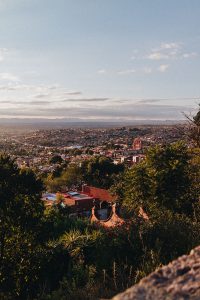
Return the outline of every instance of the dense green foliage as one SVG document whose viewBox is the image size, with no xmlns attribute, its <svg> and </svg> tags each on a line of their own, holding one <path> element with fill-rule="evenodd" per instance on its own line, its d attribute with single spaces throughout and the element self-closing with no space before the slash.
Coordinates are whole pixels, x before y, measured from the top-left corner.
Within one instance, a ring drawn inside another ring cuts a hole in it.
<svg viewBox="0 0 200 300">
<path fill-rule="evenodd" d="M 197 115 L 192 116 L 188 115 L 185 114 L 185 116 L 188 121 L 188 135 L 190 139 L 194 146 L 198 147 L 199 149 L 200 145 L 200 105 L 199 103 L 199 108 L 196 114 Z"/>
<path fill-rule="evenodd" d="M 153 147 L 148 150 L 144 161 L 125 172 L 122 186 L 120 181 L 119 189 L 116 185 L 115 189 L 120 190 L 120 196 L 123 200 L 123 206 L 129 211 L 136 209 L 137 212 L 141 206 L 152 215 L 157 210 L 164 210 L 168 209 L 174 213 L 179 213 L 184 214 L 190 217 L 194 216 L 194 205 L 196 205 L 198 201 L 198 191 L 194 186 L 194 178 L 197 178 L 198 174 L 198 170 L 192 162 L 191 158 L 192 154 L 182 142 L 173 144 Z"/>
<path fill-rule="evenodd" d="M 200 147 L 200 109 L 199 110 L 195 116 L 191 119 L 189 117 L 190 131 L 189 129 L 190 135 L 190 137 L 194 143 L 197 147 Z M 200 104 L 199 103 L 199 108 L 200 108 Z"/>
<path fill-rule="evenodd" d="M 0 275 L 1 291 L 5 291 L 7 296 L 11 293 L 11 295 L 21 295 L 22 297 L 34 287 L 37 280 L 40 267 L 40 263 L 42 242 L 40 234 L 41 226 L 41 221 L 44 209 L 40 199 L 41 195 L 42 185 L 40 181 L 36 179 L 34 174 L 28 170 L 19 170 L 11 159 L 7 156 L 1 156 L 0 159 L 0 240 Z"/>
<path fill-rule="evenodd" d="M 60 190 L 64 190 L 66 187 L 69 189 L 76 187 L 80 188 L 83 183 L 94 186 L 102 188 L 110 188 L 114 182 L 117 174 L 122 173 L 124 169 L 124 165 L 115 165 L 111 159 L 101 156 L 97 156 L 87 161 L 83 161 L 80 165 L 75 164 L 71 164 L 66 167 L 61 173 L 59 172 L 51 174 L 45 179 L 45 184 L 49 191 L 56 192 Z"/>
<path fill-rule="evenodd" d="M 55 155 L 50 159 L 50 163 L 53 164 L 61 164 L 63 161 L 62 157 L 59 155 Z"/>
<path fill-rule="evenodd" d="M 103 188 L 110 188 L 112 184 L 113 184 L 116 177 L 119 173 L 123 172 L 124 168 L 124 166 L 120 164 L 119 165 L 115 165 L 112 161 L 112 160 L 106 157 L 102 157 L 98 156 L 99 157 L 95 157 L 88 161 L 83 162 L 82 166 L 81 167 L 81 171 L 83 175 L 83 179 L 87 184 L 98 187 Z"/>
</svg>

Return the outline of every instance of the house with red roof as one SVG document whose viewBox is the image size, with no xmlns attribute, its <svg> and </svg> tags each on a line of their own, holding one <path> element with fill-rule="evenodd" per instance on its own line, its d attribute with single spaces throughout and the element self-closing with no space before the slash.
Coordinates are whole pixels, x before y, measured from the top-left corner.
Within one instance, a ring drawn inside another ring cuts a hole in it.
<svg viewBox="0 0 200 300">
<path fill-rule="evenodd" d="M 97 201 L 103 203 L 103 202 L 110 203 L 115 203 L 117 200 L 117 196 L 111 194 L 108 190 L 100 188 L 92 187 L 94 186 L 83 185 L 82 188 L 82 193 L 83 193 L 89 196 L 94 198 Z"/>
</svg>

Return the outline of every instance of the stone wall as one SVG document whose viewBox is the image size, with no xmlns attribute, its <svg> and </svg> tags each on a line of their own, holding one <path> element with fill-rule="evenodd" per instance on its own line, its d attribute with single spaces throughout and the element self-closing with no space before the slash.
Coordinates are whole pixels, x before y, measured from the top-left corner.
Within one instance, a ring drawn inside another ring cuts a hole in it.
<svg viewBox="0 0 200 300">
<path fill-rule="evenodd" d="M 124 292 L 114 297 L 113 300 L 179 300 L 200 300 L 200 246 L 191 251 L 190 255 L 185 255 L 179 258 L 168 265 L 161 268 L 140 281 L 138 284 L 130 288 Z"/>
</svg>

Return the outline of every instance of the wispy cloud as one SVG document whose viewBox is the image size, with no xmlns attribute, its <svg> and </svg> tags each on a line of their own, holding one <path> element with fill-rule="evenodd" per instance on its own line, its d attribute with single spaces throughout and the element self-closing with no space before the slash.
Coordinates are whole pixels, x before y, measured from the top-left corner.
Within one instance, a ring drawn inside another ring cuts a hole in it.
<svg viewBox="0 0 200 300">
<path fill-rule="evenodd" d="M 158 99 L 143 99 L 141 100 L 140 100 L 136 103 L 145 104 L 152 104 L 153 102 L 153 104 L 161 101 Z"/>
<path fill-rule="evenodd" d="M 136 49 L 133 51 L 133 55 L 131 56 L 131 60 L 136 60 L 138 57 L 138 51 L 139 53 L 138 49 Z"/>
<path fill-rule="evenodd" d="M 35 95 L 35 98 L 45 98 L 49 96 L 49 93 L 45 93 L 47 94 L 39 94 Z"/>
<path fill-rule="evenodd" d="M 68 91 L 70 92 L 64 92 L 65 95 L 76 96 L 82 95 L 82 92 L 78 91 L 70 91 L 72 92 Z"/>
<path fill-rule="evenodd" d="M 187 60 L 187 58 L 196 57 L 198 54 L 195 52 L 191 52 L 187 53 L 183 53 L 182 55 L 182 58 L 186 58 Z"/>
<path fill-rule="evenodd" d="M 0 48 L 0 62 L 4 60 L 5 59 L 5 55 L 8 53 L 8 49 L 6 48 Z"/>
<path fill-rule="evenodd" d="M 111 100 L 108 98 L 77 98 L 79 99 L 75 98 L 77 99 L 64 99 L 63 102 L 101 102 Z"/>
<path fill-rule="evenodd" d="M 137 71 L 134 69 L 124 69 L 126 70 L 121 70 L 117 71 L 117 74 L 120 75 L 127 75 L 135 73 Z"/>
<path fill-rule="evenodd" d="M 173 59 L 177 58 L 177 56 L 179 53 L 181 48 L 181 44 L 180 43 L 176 43 L 172 42 L 173 43 L 161 43 L 159 47 L 157 48 L 152 49 L 150 54 L 148 54 L 146 58 L 152 60 L 160 60 Z"/>
<path fill-rule="evenodd" d="M 1 78 L 1 77 L 9 81 L 9 80 L 8 79 L 12 79 L 14 80 L 10 80 L 12 82 L 8 82 L 7 84 L 0 85 L 0 91 L 27 91 L 32 92 L 30 91 L 41 93 L 42 90 L 42 93 L 49 93 L 53 91 L 58 91 L 62 89 L 57 85 L 39 85 L 21 84 L 18 76 L 8 73 L 0 73 L 0 80 Z M 18 79 L 17 83 L 16 80 L 16 79 Z"/>
<path fill-rule="evenodd" d="M 136 55 L 132 55 L 131 58 L 131 60 L 133 60 L 137 59 Z"/>
<path fill-rule="evenodd" d="M 158 71 L 162 73 L 166 72 L 169 67 L 169 65 L 165 64 L 163 64 L 158 67 Z"/>
<path fill-rule="evenodd" d="M 182 112 L 189 112 L 190 108 L 186 106 L 167 105 L 151 104 L 147 104 L 143 103 L 135 105 L 130 105 L 130 103 L 121 105 L 124 107 L 114 107 L 110 105 L 106 107 L 81 107 L 78 109 L 74 107 L 42 107 L 29 109 L 25 107 L 18 107 L 13 113 L 9 108 L 4 108 L 0 109 L 0 115 L 6 117 L 4 116 L 17 117 L 39 117 L 58 118 L 65 118 L 70 119 L 74 118 L 88 120 L 90 119 L 101 120 L 141 120 L 147 119 L 152 120 L 156 120 L 177 119 L 184 118 Z"/>
<path fill-rule="evenodd" d="M 62 86 L 48 85 L 28 85 L 11 82 L 0 86 L 0 112 L 0 116 L 4 117 L 8 117 L 61 118 L 75 118 L 78 120 L 84 119 L 111 120 L 117 120 L 118 118 L 122 120 L 147 119 L 174 119 L 179 118 L 181 111 L 187 111 L 185 107 L 182 106 L 181 101 L 175 106 L 166 104 L 173 104 L 173 99 L 156 99 L 152 98 L 146 99 L 129 98 L 95 97 L 87 95 L 77 90 L 70 90 Z M 189 97 L 187 102 L 189 107 L 193 99 Z M 137 72 L 142 72 L 142 69 L 138 69 Z M 154 67 L 153 71 L 159 71 Z M 167 67 L 162 67 L 164 71 Z"/>
<path fill-rule="evenodd" d="M 106 74 L 107 72 L 107 70 L 105 69 L 100 69 L 96 72 L 99 74 Z"/>
<path fill-rule="evenodd" d="M 23 104 L 33 105 L 36 106 L 34 105 L 39 106 L 44 106 L 53 102 L 48 101 L 32 101 L 30 102 L 24 102 Z"/>
<path fill-rule="evenodd" d="M 171 49 L 169 50 L 173 49 L 174 50 L 175 49 L 176 50 L 180 48 L 180 43 L 170 42 L 172 43 L 161 43 L 160 49 Z"/>
<path fill-rule="evenodd" d="M 12 106 L 21 105 L 45 105 L 47 103 L 51 103 L 47 101 L 23 101 L 19 100 L 15 101 L 11 100 L 0 100 L 0 105 L 3 104 L 11 104 Z"/>
<path fill-rule="evenodd" d="M 8 81 L 13 82 L 18 82 L 20 81 L 19 77 L 13 74 L 9 73 L 0 73 L 0 80 Z"/>
<path fill-rule="evenodd" d="M 144 67 L 143 70 L 144 73 L 147 74 L 151 74 L 152 72 L 152 68 L 148 67 Z"/>
<path fill-rule="evenodd" d="M 188 59 L 194 57 L 196 57 L 198 54 L 195 52 L 184 52 L 184 46 L 180 43 L 172 42 L 170 43 L 161 43 L 159 47 L 155 48 L 153 48 L 150 52 L 145 58 L 150 59 L 148 60 L 153 60 L 157 61 L 162 60 L 170 60 L 181 59 L 183 58 Z"/>
<path fill-rule="evenodd" d="M 166 54 L 161 52 L 155 52 L 150 54 L 146 57 L 149 59 L 152 60 L 158 60 L 169 59 L 169 55 Z"/>
</svg>

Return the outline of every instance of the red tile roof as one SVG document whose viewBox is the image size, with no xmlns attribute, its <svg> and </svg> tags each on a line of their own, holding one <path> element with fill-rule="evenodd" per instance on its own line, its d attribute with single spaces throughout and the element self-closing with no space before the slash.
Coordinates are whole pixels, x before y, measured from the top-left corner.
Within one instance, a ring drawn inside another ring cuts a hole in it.
<svg viewBox="0 0 200 300">
<path fill-rule="evenodd" d="M 94 187 L 85 185 L 83 185 L 82 190 L 82 192 L 86 194 L 91 197 L 92 197 L 101 201 L 111 202 L 115 202 L 117 199 L 117 197 L 110 194 L 110 192 L 108 190 Z"/>
</svg>

